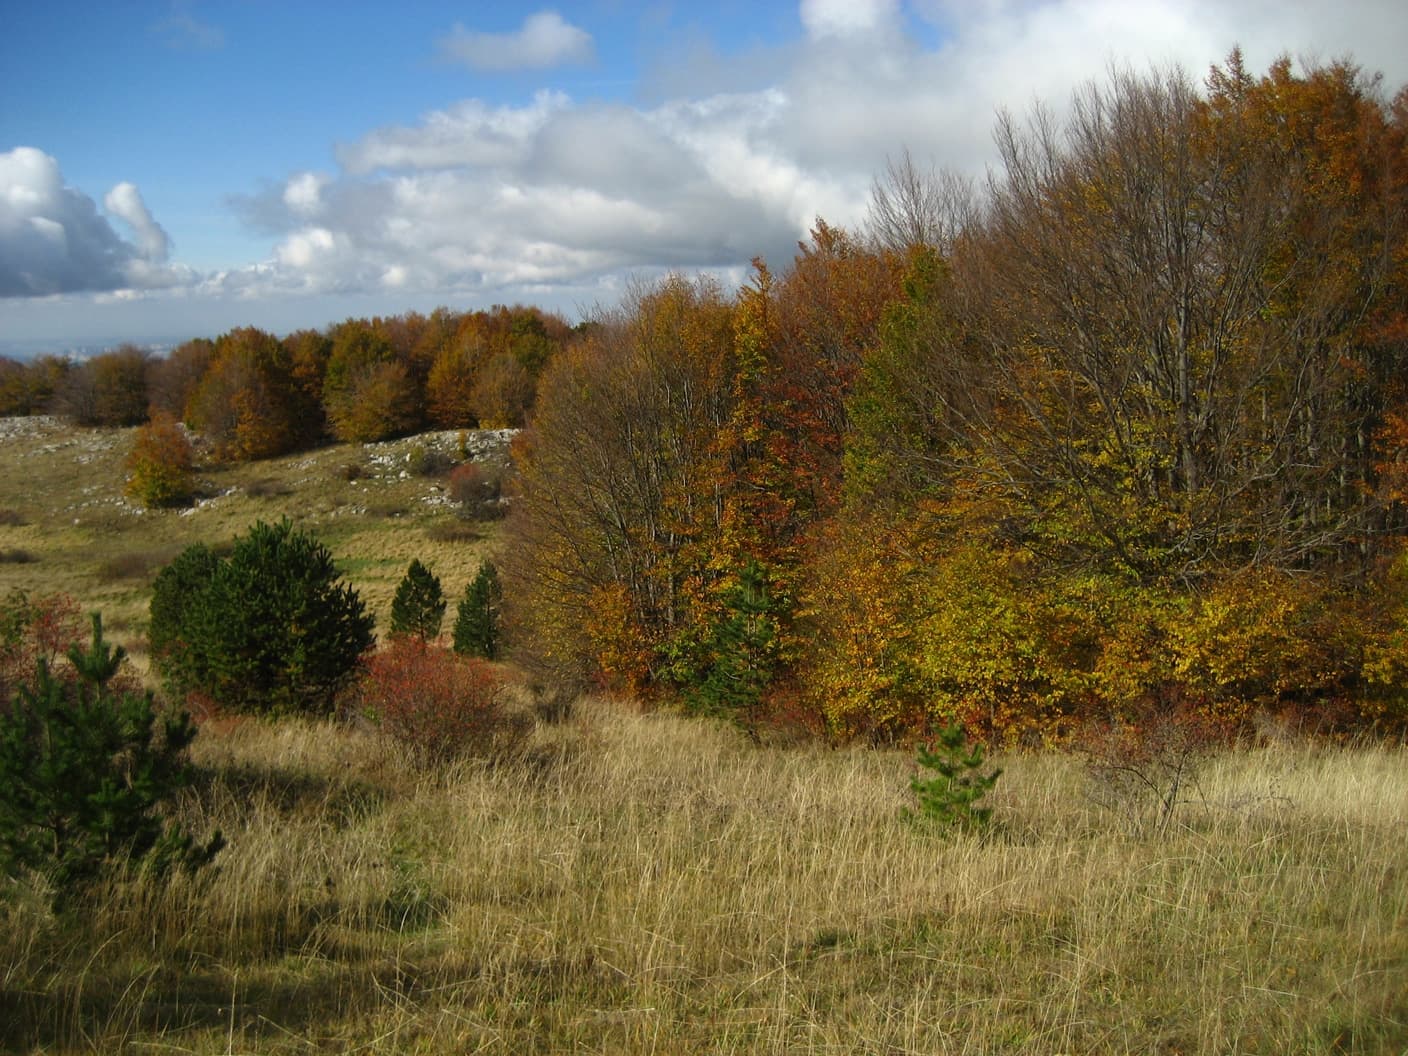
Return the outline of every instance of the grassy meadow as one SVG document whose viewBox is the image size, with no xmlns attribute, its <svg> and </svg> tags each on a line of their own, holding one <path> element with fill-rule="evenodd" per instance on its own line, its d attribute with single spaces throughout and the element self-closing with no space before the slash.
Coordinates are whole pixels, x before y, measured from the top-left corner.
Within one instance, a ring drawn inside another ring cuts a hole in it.
<svg viewBox="0 0 1408 1056">
<path fill-rule="evenodd" d="M 1288 737 L 1207 758 L 1163 832 L 1148 824 L 1155 800 L 1110 795 L 1076 755 L 1034 753 L 1002 757 L 990 833 L 950 835 L 904 818 L 914 757 L 901 751 L 758 745 L 731 727 L 586 697 L 555 722 L 543 718 L 512 757 L 422 767 L 373 729 L 324 723 L 223 718 L 207 723 L 192 751 L 199 774 L 178 809 L 197 836 L 219 827 L 230 841 L 212 869 L 193 878 L 119 877 L 55 914 L 42 878 L 0 884 L 0 1051 L 22 1053 L 600 1053 L 1307 1054 L 1408 1052 L 1408 756 L 1402 745 L 1333 745 Z M 41 422 L 0 441 L 0 552 L 29 556 L 0 564 L 0 589 L 64 590 L 104 612 L 117 640 L 139 646 L 151 574 L 190 541 L 224 542 L 256 520 L 288 515 L 324 539 L 384 625 L 391 593 L 412 556 L 429 563 L 455 598 L 494 539 L 492 525 L 462 539 L 436 479 L 399 474 L 415 444 L 458 442 L 453 435 L 362 448 L 345 446 L 202 474 L 205 498 L 192 512 L 137 513 L 120 501 L 123 432 L 75 432 Z"/>
<path fill-rule="evenodd" d="M 436 433 L 378 444 L 339 444 L 251 464 L 198 466 L 199 498 L 188 510 L 147 511 L 123 498 L 124 464 L 134 430 L 77 429 L 54 418 L 0 419 L 0 598 L 16 587 L 35 593 L 64 592 L 78 599 L 85 611 L 102 611 L 110 639 L 123 644 L 142 667 L 151 580 L 163 566 L 193 542 L 224 546 L 257 520 L 276 521 L 285 515 L 325 543 L 384 631 L 388 624 L 391 599 L 411 560 L 417 557 L 439 576 L 452 608 L 492 545 L 493 526 L 462 520 L 449 498 L 445 474 L 422 476 L 415 471 L 414 458 L 422 450 L 437 452 L 451 465 L 461 460 L 459 433 Z M 502 463 L 508 455 L 506 434 L 469 433 L 466 454 L 476 461 Z"/>
<path fill-rule="evenodd" d="M 231 840 L 214 873 L 173 883 L 117 882 L 58 920 L 37 888 L 12 889 L 0 912 L 0 1047 L 19 1052 L 311 1053 L 1399 1053 L 1408 1045 L 1408 875 L 1403 852 L 1408 776 L 1402 749 L 1282 745 L 1214 759 L 1171 830 L 1153 839 L 1132 826 L 1138 807 L 1096 808 L 1077 759 L 1054 755 L 1005 758 L 991 835 L 947 837 L 901 819 L 911 762 L 901 752 L 758 748 L 732 729 L 585 699 L 567 722 L 538 729 L 528 750 L 514 760 L 419 770 L 373 733 L 323 724 L 242 722 L 206 732 L 195 747 L 203 777 L 182 808 L 197 832 L 219 825 Z"/>
</svg>

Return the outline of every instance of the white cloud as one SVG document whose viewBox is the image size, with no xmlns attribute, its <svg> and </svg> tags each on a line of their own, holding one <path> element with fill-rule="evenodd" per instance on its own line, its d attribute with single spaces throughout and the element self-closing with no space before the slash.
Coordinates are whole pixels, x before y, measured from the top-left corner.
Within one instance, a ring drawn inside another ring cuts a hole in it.
<svg viewBox="0 0 1408 1056">
<path fill-rule="evenodd" d="M 1079 82 L 1102 77 L 1112 60 L 1137 67 L 1180 60 L 1196 77 L 1240 41 L 1253 69 L 1264 69 L 1276 53 L 1265 45 L 1283 24 L 1299 28 L 1278 47 L 1332 39 L 1332 21 L 1311 4 L 1231 7 L 1166 0 L 1133 5 L 1116 0 L 951 0 L 913 0 L 903 11 L 896 0 L 804 0 L 799 9 L 807 40 L 757 56 L 759 68 L 771 63 L 770 84 L 739 92 L 730 63 L 712 66 L 708 51 L 684 79 L 691 91 L 650 105 L 583 103 L 545 90 L 519 105 L 494 105 L 472 98 L 338 146 L 339 175 L 297 174 L 279 187 L 241 202 L 246 213 L 280 236 L 270 261 L 221 278 L 222 289 L 477 295 L 508 301 L 532 292 L 616 288 L 625 274 L 672 268 L 726 272 L 758 254 L 784 265 L 817 217 L 848 227 L 863 222 L 872 176 L 906 147 L 919 162 L 949 166 L 979 177 L 993 157 L 991 129 L 1000 106 L 1023 114 L 1037 98 L 1060 113 Z M 906 31 L 905 15 L 928 20 L 937 32 L 927 46 Z"/>
<path fill-rule="evenodd" d="M 801 21 L 809 36 L 814 39 L 832 36 L 849 36 L 877 29 L 889 24 L 898 14 L 898 0 L 801 0 L 799 11 Z"/>
<path fill-rule="evenodd" d="M 588 32 L 567 22 L 555 11 L 547 10 L 529 16 L 518 31 L 511 33 L 473 32 L 458 24 L 439 42 L 441 52 L 448 58 L 480 71 L 506 71 L 538 69 L 589 62 L 593 56 L 593 38 Z"/>
<path fill-rule="evenodd" d="M 301 216 L 311 216 L 316 214 L 322 206 L 322 193 L 330 178 L 322 174 L 310 172 L 302 172 L 290 179 L 282 192 L 282 201 L 291 213 Z"/>
<path fill-rule="evenodd" d="M 532 138 L 554 113 L 571 107 L 571 100 L 561 92 L 539 91 L 528 106 L 490 106 L 477 99 L 466 100 L 449 108 L 426 115 L 418 126 L 400 126 L 376 130 L 357 143 L 338 147 L 338 160 L 351 173 L 359 175 L 378 169 L 430 169 L 469 166 L 511 166 L 522 162 Z"/>
<path fill-rule="evenodd" d="M 126 222 L 136 235 L 143 250 L 143 255 L 148 261 L 164 263 L 169 255 L 169 239 L 166 232 L 153 218 L 147 208 L 137 187 L 129 182 L 122 182 L 111 189 L 105 197 L 104 204 L 108 211 Z"/>
<path fill-rule="evenodd" d="M 595 284 L 614 272 L 665 267 L 692 269 L 731 267 L 759 252 L 788 255 L 814 214 L 808 212 L 818 182 L 773 152 L 767 143 L 782 97 L 766 92 L 646 110 L 619 105 L 574 106 L 565 96 L 543 94 L 521 107 L 489 107 L 473 102 L 428 115 L 418 125 L 381 129 L 340 151 L 345 173 L 331 182 L 299 173 L 281 187 L 240 202 L 246 214 L 266 225 L 282 217 L 283 237 L 265 267 L 228 274 L 223 283 L 319 291 L 385 288 L 491 292 L 526 286 Z"/>
<path fill-rule="evenodd" d="M 136 237 L 136 244 L 120 237 L 89 196 L 65 185 L 57 160 L 37 148 L 19 147 L 0 155 L 0 297 L 45 296 L 72 292 L 159 288 L 185 280 L 187 272 L 167 266 L 168 239 L 164 230 L 150 215 L 136 186 L 120 182 L 104 198 L 108 211 L 130 225 Z"/>
<path fill-rule="evenodd" d="M 1306 0 L 1228 4 L 1197 0 L 874 0 L 805 0 L 798 9 L 805 35 L 784 45 L 723 57 L 710 48 L 660 56 L 672 72 L 649 102 L 590 102 L 548 89 L 513 104 L 469 98 L 336 146 L 337 172 L 297 171 L 232 202 L 250 224 L 271 236 L 268 259 L 174 287 L 187 302 L 343 304 L 344 315 L 360 297 L 394 311 L 419 302 L 529 300 L 562 306 L 617 298 L 626 276 L 677 268 L 737 276 L 750 257 L 761 253 L 780 271 L 817 217 L 848 227 L 863 222 L 872 176 L 906 147 L 916 159 L 981 176 L 994 157 L 991 133 L 999 106 L 1023 115 L 1038 98 L 1059 114 L 1080 82 L 1102 78 L 1112 60 L 1138 68 L 1178 61 L 1196 78 L 1240 43 L 1252 71 L 1262 71 L 1281 52 L 1332 59 L 1351 52 L 1369 69 L 1384 68 L 1391 91 L 1408 78 L 1408 9 L 1375 0 L 1333 7 Z M 0 155 L 0 293 L 12 296 L 78 290 L 148 290 L 173 281 L 162 232 L 133 189 L 113 188 L 106 209 L 133 227 L 124 241 L 88 197 L 64 186 L 55 160 L 34 150 Z M 494 55 L 517 66 L 590 55 L 590 37 L 547 12 L 500 37 L 456 30 L 465 63 L 485 59 L 475 48 L 489 41 Z"/>
</svg>

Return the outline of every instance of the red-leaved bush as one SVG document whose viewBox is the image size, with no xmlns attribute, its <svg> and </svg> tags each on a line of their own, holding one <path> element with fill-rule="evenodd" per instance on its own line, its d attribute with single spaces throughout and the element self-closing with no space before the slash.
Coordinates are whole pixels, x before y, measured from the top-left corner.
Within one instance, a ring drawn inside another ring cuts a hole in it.
<svg viewBox="0 0 1408 1056">
<path fill-rule="evenodd" d="M 82 643 L 83 623 L 80 609 L 74 598 L 63 594 L 32 597 L 20 590 L 13 590 L 0 603 L 0 701 L 6 701 L 11 687 L 25 683 L 34 675 L 36 662 L 41 659 L 51 666 L 73 646 Z"/>
<path fill-rule="evenodd" d="M 31 595 L 16 588 L 0 601 L 0 711 L 5 709 L 15 688 L 29 683 L 35 674 L 37 662 L 42 660 L 61 681 L 71 681 L 74 676 L 72 666 L 64 658 L 71 648 L 85 646 L 84 621 L 78 601 L 67 594 Z M 140 683 L 129 666 L 125 665 L 106 685 L 106 689 L 116 694 L 140 692 Z"/>
<path fill-rule="evenodd" d="M 466 755 L 498 757 L 514 748 L 525 735 L 532 720 L 504 708 L 504 684 L 489 663 L 411 638 L 397 638 L 385 649 L 370 658 L 353 692 L 355 707 L 379 723 L 384 733 L 406 745 L 429 763 Z"/>
</svg>

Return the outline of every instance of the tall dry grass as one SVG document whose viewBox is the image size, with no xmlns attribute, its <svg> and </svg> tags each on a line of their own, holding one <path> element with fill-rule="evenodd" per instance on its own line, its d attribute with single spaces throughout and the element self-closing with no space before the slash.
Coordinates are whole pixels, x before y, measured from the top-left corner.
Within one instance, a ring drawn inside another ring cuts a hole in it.
<svg viewBox="0 0 1408 1056">
<path fill-rule="evenodd" d="M 991 835 L 947 837 L 900 819 L 913 762 L 898 752 L 758 749 L 730 729 L 586 701 L 567 725 L 541 729 L 521 759 L 420 770 L 372 734 L 326 725 L 244 723 L 197 741 L 204 776 L 184 809 L 197 832 L 218 824 L 231 840 L 214 875 L 112 884 L 65 921 L 54 917 L 33 885 L 9 889 L 0 910 L 0 1046 L 14 1051 L 244 1053 L 1386 1053 L 1408 1048 L 1408 875 L 1402 843 L 1408 804 L 1408 754 L 1401 749 L 1285 746 L 1218 756 L 1203 772 L 1198 802 L 1181 807 L 1173 831 L 1155 840 L 1089 798 L 1078 759 L 1047 755 L 1004 759 Z"/>
</svg>

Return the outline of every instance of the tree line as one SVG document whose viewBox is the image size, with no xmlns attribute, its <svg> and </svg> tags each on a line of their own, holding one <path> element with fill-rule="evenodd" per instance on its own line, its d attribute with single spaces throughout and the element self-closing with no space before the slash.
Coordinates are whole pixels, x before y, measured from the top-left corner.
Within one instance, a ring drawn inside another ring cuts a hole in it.
<svg viewBox="0 0 1408 1056">
<path fill-rule="evenodd" d="M 534 399 L 537 379 L 548 359 L 579 336 L 558 316 L 529 307 L 496 307 L 488 311 L 413 313 L 388 318 L 350 319 L 322 330 L 300 330 L 281 338 L 254 327 L 237 328 L 214 339 L 191 339 L 159 358 L 129 344 L 80 362 L 48 355 L 26 363 L 0 358 L 0 415 L 56 413 L 84 426 L 133 426 L 159 416 L 181 421 L 210 438 L 217 458 L 244 461 L 291 452 L 328 439 L 368 443 L 425 429 L 522 426 Z"/>
</svg>

